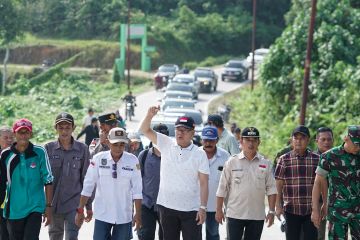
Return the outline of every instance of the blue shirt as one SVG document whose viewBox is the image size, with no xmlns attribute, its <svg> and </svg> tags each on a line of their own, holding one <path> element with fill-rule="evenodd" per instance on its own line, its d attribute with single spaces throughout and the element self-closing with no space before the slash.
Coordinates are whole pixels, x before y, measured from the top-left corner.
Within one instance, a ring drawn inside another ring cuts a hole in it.
<svg viewBox="0 0 360 240">
<path fill-rule="evenodd" d="M 144 160 L 143 173 L 144 173 L 142 177 L 143 188 L 142 192 L 143 196 L 142 204 L 149 208 L 151 208 L 155 205 L 157 198 L 159 190 L 160 178 L 160 173 L 161 157 L 156 156 L 154 152 L 152 147 L 148 151 L 145 161 Z M 141 165 L 142 158 L 145 153 L 146 150 L 143 150 L 139 155 L 138 159 L 139 159 Z"/>
</svg>

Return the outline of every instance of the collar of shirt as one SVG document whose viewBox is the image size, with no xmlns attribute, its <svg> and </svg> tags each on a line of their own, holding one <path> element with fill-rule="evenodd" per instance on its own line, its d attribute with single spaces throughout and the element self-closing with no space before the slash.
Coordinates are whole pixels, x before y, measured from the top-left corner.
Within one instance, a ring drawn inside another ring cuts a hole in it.
<svg viewBox="0 0 360 240">
<path fill-rule="evenodd" d="M 239 153 L 238 156 L 240 160 L 245 160 L 243 159 L 248 160 L 244 154 L 243 150 L 242 152 Z M 253 159 L 249 160 L 251 161 L 256 160 L 260 160 L 260 154 L 257 152 Z"/>
<path fill-rule="evenodd" d="M 305 159 L 309 157 L 310 150 L 307 148 L 304 155 L 302 156 L 298 155 L 293 149 L 290 154 L 291 158 L 301 159 Z"/>
<path fill-rule="evenodd" d="M 30 141 L 29 144 L 27 148 L 24 152 L 25 158 L 26 159 L 36 156 L 37 156 L 36 152 L 33 149 L 34 146 Z M 15 147 L 17 143 L 16 142 L 12 144 L 10 148 L 12 152 L 14 152 L 16 154 L 20 154 L 20 152 L 15 148 L 17 147 Z"/>
<path fill-rule="evenodd" d="M 220 137 L 218 138 L 223 138 L 227 136 L 228 134 L 229 136 L 229 134 L 226 128 L 223 128 L 223 131 Z"/>
<path fill-rule="evenodd" d="M 78 150 L 79 152 L 80 148 L 78 145 L 78 142 L 75 141 L 73 137 L 71 137 L 71 146 L 69 150 Z M 55 146 L 55 149 L 63 149 L 60 143 L 59 139 L 58 139 Z"/>
<path fill-rule="evenodd" d="M 190 151 L 192 150 L 195 145 L 191 142 L 191 143 L 188 147 L 184 148 L 182 147 L 177 144 L 176 143 L 175 147 L 181 150 Z"/>
</svg>

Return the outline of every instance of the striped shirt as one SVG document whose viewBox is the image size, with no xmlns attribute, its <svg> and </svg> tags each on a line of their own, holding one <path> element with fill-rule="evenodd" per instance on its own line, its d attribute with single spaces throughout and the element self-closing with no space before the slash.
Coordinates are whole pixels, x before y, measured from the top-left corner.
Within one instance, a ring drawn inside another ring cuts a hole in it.
<svg viewBox="0 0 360 240">
<path fill-rule="evenodd" d="M 311 214 L 312 190 L 316 174 L 315 171 L 319 161 L 319 155 L 307 149 L 304 156 L 299 156 L 293 151 L 285 154 L 280 157 L 276 167 L 275 174 L 276 180 L 284 180 L 283 191 L 284 211 L 293 214 L 302 216 Z"/>
</svg>

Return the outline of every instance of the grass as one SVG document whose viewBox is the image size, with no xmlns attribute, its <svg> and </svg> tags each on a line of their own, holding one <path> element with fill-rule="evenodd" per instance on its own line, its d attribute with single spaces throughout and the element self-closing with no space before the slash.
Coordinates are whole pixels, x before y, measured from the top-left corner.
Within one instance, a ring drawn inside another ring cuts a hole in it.
<svg viewBox="0 0 360 240">
<path fill-rule="evenodd" d="M 53 127 L 55 117 L 62 112 L 69 112 L 74 116 L 75 122 L 78 127 L 75 131 L 74 136 L 81 130 L 82 120 L 85 115 L 89 107 L 94 108 L 97 115 L 117 110 L 123 104 L 121 98 L 128 90 L 124 81 L 119 84 L 110 81 L 110 74 L 107 75 L 107 81 L 96 81 L 91 79 L 90 75 L 86 74 L 68 74 L 61 72 L 51 77 L 47 82 L 31 87 L 28 79 L 23 78 L 18 80 L 10 87 L 14 90 L 9 95 L 0 97 L 0 122 L 4 125 L 11 126 L 16 119 L 23 118 L 28 118 L 33 122 L 34 128 L 34 135 L 32 141 L 35 143 L 41 144 L 49 141 L 55 139 L 55 131 Z M 135 81 L 141 83 L 133 86 L 133 91 L 136 92 L 142 91 L 148 88 L 151 81 L 142 79 Z"/>
</svg>

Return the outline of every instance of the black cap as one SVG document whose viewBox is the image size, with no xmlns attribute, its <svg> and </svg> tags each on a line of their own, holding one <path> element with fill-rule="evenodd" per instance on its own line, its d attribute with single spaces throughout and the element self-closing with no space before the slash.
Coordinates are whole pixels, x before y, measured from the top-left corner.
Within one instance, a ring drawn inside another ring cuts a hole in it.
<svg viewBox="0 0 360 240">
<path fill-rule="evenodd" d="M 153 129 L 156 133 L 157 132 L 161 133 L 167 136 L 169 136 L 169 131 L 167 125 L 160 123 L 155 125 L 154 124 Z"/>
<path fill-rule="evenodd" d="M 117 121 L 115 113 L 108 113 L 110 114 L 105 114 L 98 117 L 98 119 L 100 123 L 104 123 L 110 125 L 114 124 Z"/>
<path fill-rule="evenodd" d="M 246 129 L 245 127 L 241 133 L 241 137 L 251 137 L 260 138 L 260 135 L 258 129 L 257 129 L 254 127 L 246 127 Z"/>
<path fill-rule="evenodd" d="M 210 123 L 211 121 L 212 125 L 213 125 L 217 127 L 222 127 L 224 126 L 224 122 L 221 116 L 217 114 L 210 114 L 208 117 L 207 122 Z"/>
<path fill-rule="evenodd" d="M 303 125 L 300 125 L 298 126 L 293 130 L 292 135 L 293 137 L 296 133 L 300 133 L 308 137 L 310 137 L 310 132 L 308 128 Z"/>
<path fill-rule="evenodd" d="M 56 125 L 61 122 L 66 122 L 71 124 L 74 125 L 74 119 L 72 115 L 66 112 L 63 112 L 61 113 L 56 117 L 55 124 Z"/>
<path fill-rule="evenodd" d="M 99 120 L 95 117 L 92 117 L 91 122 L 93 123 L 98 121 Z"/>
<path fill-rule="evenodd" d="M 193 118 L 185 116 L 181 116 L 183 117 L 179 117 L 175 123 L 175 127 L 180 127 L 182 126 L 190 129 L 194 129 L 195 127 L 195 123 L 193 119 Z"/>
</svg>

